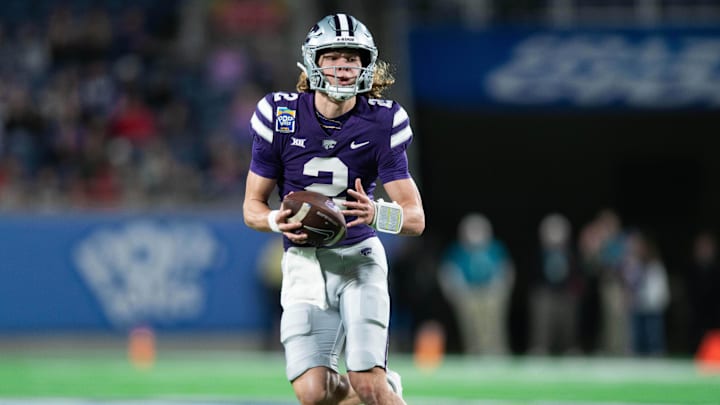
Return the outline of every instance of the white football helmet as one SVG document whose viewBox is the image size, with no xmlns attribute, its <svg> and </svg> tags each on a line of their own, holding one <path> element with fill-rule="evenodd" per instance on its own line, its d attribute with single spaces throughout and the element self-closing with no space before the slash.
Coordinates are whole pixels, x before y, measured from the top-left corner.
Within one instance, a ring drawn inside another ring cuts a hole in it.
<svg viewBox="0 0 720 405">
<path fill-rule="evenodd" d="M 340 13 L 327 16 L 320 20 L 309 32 L 302 47 L 303 65 L 304 70 L 308 77 L 310 89 L 327 93 L 332 98 L 342 101 L 349 99 L 357 94 L 370 91 L 372 87 L 374 71 L 378 53 L 372 35 L 365 25 L 355 18 L 347 14 Z M 362 66 L 354 85 L 346 86 L 332 85 L 326 80 L 325 76 L 317 64 L 320 56 L 324 50 L 346 48 L 360 51 Z"/>
</svg>

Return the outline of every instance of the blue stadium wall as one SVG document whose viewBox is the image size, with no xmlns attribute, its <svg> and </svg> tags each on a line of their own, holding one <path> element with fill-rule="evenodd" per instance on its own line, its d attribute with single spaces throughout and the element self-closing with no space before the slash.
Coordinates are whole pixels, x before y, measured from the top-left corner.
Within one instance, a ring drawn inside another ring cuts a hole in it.
<svg viewBox="0 0 720 405">
<path fill-rule="evenodd" d="M 276 235 L 254 232 L 245 226 L 240 214 L 164 215 L 83 214 L 54 215 L 0 215 L 0 332 L 85 331 L 113 331 L 144 325 L 170 330 L 201 329 L 228 329 L 250 331 L 262 328 L 268 311 L 262 297 L 262 285 L 256 271 L 262 250 Z"/>
<path fill-rule="evenodd" d="M 241 213 L 221 213 L 125 214 L 121 213 L 35 214 L 0 215 L 0 334 L 73 332 L 124 332 L 136 326 L 149 326 L 164 332 L 219 332 L 258 333 L 273 325 L 272 306 L 279 304 L 279 296 L 273 297 L 265 289 L 259 267 L 266 250 L 280 241 L 279 235 L 253 231 L 244 224 Z M 397 237 L 383 237 L 389 257 L 400 241 Z"/>
</svg>

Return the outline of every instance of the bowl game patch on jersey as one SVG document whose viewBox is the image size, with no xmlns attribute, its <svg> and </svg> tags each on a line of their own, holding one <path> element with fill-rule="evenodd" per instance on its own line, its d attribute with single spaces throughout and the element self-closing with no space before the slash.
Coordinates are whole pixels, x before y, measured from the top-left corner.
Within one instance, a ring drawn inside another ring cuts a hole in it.
<svg viewBox="0 0 720 405">
<path fill-rule="evenodd" d="M 282 133 L 295 133 L 295 124 L 296 110 L 293 110 L 286 107 L 277 107 L 276 112 L 276 131 Z"/>
</svg>

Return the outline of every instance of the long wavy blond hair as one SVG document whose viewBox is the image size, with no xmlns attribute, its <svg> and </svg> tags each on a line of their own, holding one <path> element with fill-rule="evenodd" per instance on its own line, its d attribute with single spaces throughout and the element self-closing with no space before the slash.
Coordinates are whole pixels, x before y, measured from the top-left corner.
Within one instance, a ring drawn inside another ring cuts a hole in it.
<svg viewBox="0 0 720 405">
<path fill-rule="evenodd" d="M 396 82 L 392 70 L 392 66 L 387 62 L 378 59 L 376 62 L 373 78 L 373 83 L 370 91 L 366 93 L 370 98 L 382 98 L 383 92 Z M 311 92 L 306 73 L 304 71 L 300 73 L 296 87 L 297 92 Z"/>
</svg>

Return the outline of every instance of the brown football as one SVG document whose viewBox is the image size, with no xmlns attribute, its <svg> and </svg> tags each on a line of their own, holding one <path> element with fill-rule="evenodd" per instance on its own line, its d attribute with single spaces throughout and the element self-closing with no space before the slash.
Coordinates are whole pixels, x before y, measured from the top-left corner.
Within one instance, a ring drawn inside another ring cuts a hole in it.
<svg viewBox="0 0 720 405">
<path fill-rule="evenodd" d="M 287 222 L 300 222 L 303 224 L 302 231 L 308 235 L 308 244 L 314 246 L 331 246 L 341 241 L 346 236 L 346 223 L 339 207 L 334 203 L 332 199 L 319 193 L 311 191 L 296 191 L 285 196 L 282 203 L 282 208 L 292 210 Z"/>
</svg>

